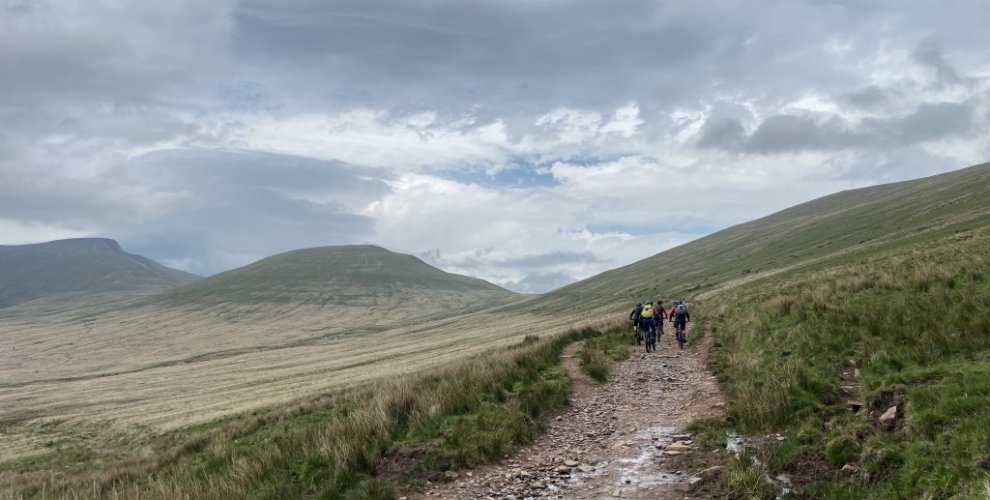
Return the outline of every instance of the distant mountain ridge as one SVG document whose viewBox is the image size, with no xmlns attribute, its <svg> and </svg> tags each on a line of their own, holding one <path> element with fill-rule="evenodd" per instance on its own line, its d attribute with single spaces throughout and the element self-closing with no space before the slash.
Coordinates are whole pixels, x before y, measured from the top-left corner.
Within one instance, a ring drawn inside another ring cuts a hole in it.
<svg viewBox="0 0 990 500">
<path fill-rule="evenodd" d="M 210 305 L 231 304 L 292 303 L 314 305 L 359 305 L 382 304 L 417 299 L 423 296 L 464 295 L 468 297 L 497 299 L 514 297 L 516 294 L 483 280 L 440 270 L 411 255 L 397 253 L 372 245 L 345 245 L 320 247 L 296 250 L 274 255 L 245 266 L 210 277 L 153 298 L 158 303 Z"/>
<path fill-rule="evenodd" d="M 101 238 L 78 238 L 36 244 L 0 246 L 0 309 L 33 300 L 71 293 L 144 292 L 167 290 L 200 279 L 196 275 L 167 267 L 145 257 L 125 252 L 115 240 Z"/>
</svg>

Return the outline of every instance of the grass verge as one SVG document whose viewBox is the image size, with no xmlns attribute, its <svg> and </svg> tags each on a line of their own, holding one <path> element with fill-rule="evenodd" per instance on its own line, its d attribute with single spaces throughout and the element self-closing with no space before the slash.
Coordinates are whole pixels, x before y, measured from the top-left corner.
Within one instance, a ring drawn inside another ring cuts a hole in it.
<svg viewBox="0 0 990 500">
<path fill-rule="evenodd" d="M 990 341 L 990 235 L 986 230 L 960 234 L 932 247 L 903 249 L 823 270 L 763 281 L 732 298 L 720 297 L 719 303 L 734 305 L 721 309 L 711 363 L 728 397 L 728 423 L 732 428 L 756 437 L 778 431 L 784 438 L 763 443 L 754 453 L 760 466 L 735 467 L 736 489 L 759 499 L 773 491 L 756 478 L 790 475 L 801 496 L 811 498 L 984 498 L 990 477 Z M 890 409 L 893 420 L 879 418 Z"/>
</svg>

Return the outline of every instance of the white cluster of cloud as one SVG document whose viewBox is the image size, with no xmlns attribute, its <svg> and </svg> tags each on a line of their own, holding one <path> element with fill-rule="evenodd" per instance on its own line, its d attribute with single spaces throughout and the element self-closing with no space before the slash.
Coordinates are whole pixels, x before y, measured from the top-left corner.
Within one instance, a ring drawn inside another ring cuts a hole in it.
<svg viewBox="0 0 990 500">
<path fill-rule="evenodd" d="M 556 1 L 405 2 L 224 0 L 141 3 L 0 0 L 0 243 L 12 244 L 88 235 L 118 238 L 127 249 L 203 275 L 222 271 L 280 251 L 309 246 L 369 242 L 416 254 L 445 269 L 481 277 L 520 291 L 541 292 L 644 257 L 709 233 L 836 190 L 933 174 L 987 161 L 990 148 L 990 62 L 985 56 L 990 36 L 980 23 L 990 17 L 990 5 L 982 0 L 903 2 L 885 1 L 624 2 Z"/>
</svg>

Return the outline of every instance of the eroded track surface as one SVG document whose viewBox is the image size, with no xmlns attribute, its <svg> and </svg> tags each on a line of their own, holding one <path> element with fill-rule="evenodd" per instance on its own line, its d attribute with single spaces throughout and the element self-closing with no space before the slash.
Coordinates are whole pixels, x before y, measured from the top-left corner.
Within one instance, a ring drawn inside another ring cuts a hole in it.
<svg viewBox="0 0 990 500">
<path fill-rule="evenodd" d="M 617 366 L 608 383 L 598 386 L 580 371 L 575 354 L 579 346 L 574 344 L 565 353 L 564 363 L 572 379 L 574 394 L 571 407 L 551 422 L 548 429 L 536 442 L 498 464 L 462 473 L 451 483 L 430 485 L 414 498 L 462 499 L 467 498 L 515 499 L 534 498 L 591 499 L 607 498 L 681 499 L 691 495 L 677 489 L 677 485 L 688 479 L 687 471 L 678 470 L 695 451 L 690 437 L 681 435 L 683 427 L 696 419 L 722 415 L 724 401 L 714 377 L 707 371 L 705 362 L 711 341 L 710 335 L 694 348 L 678 349 L 669 331 L 660 339 L 656 353 L 645 353 L 642 347 L 635 347 L 631 356 Z"/>
</svg>

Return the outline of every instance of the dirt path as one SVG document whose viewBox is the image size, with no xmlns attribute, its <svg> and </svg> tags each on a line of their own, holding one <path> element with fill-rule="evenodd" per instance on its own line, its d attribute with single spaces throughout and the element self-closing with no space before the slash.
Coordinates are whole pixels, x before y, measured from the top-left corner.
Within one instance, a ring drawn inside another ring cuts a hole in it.
<svg viewBox="0 0 990 500">
<path fill-rule="evenodd" d="M 574 354 L 581 346 L 572 344 L 565 352 L 563 362 L 571 377 L 574 394 L 571 406 L 551 423 L 546 431 L 536 442 L 498 464 L 462 473 L 452 482 L 440 485 L 413 497 L 454 499 L 475 498 L 517 499 L 532 498 L 589 499 L 609 498 L 683 499 L 686 495 L 675 487 L 689 477 L 679 468 L 690 464 L 692 443 L 689 436 L 680 435 L 684 426 L 696 419 L 722 415 L 724 402 L 715 379 L 704 367 L 712 337 L 709 333 L 700 345 L 679 351 L 668 326 L 667 333 L 659 340 L 656 353 L 645 353 L 642 347 L 635 347 L 629 358 L 619 364 L 604 386 L 595 385 L 581 370 Z"/>
</svg>

